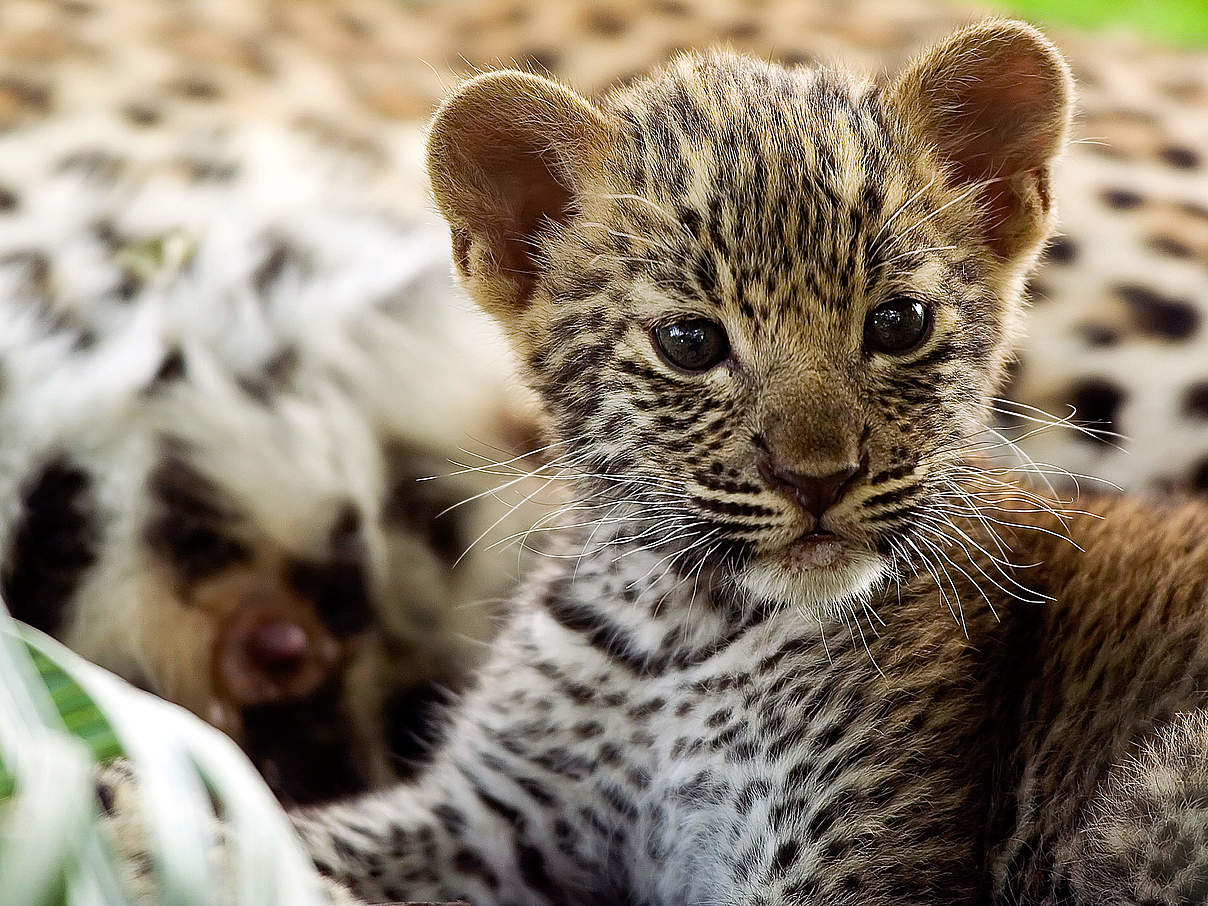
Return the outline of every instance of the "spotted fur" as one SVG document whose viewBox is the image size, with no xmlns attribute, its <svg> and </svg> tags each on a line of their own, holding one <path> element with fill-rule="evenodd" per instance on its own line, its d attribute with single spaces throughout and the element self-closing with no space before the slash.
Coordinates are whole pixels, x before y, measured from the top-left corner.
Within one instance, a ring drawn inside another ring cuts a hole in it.
<svg viewBox="0 0 1208 906">
<path fill-rule="evenodd" d="M 463 897 L 475 903 L 1193 903 L 1206 880 L 1199 765 L 1208 646 L 1202 615 L 1208 586 L 1208 510 L 1096 500 L 1107 521 L 1062 512 L 1027 485 L 978 465 L 973 435 L 1012 337 L 1024 272 L 1050 227 L 1049 159 L 1062 146 L 1069 84 L 1053 47 L 1025 25 L 995 22 L 960 32 L 883 85 L 827 69 L 784 69 L 730 54 L 690 56 L 594 105 L 554 83 L 510 72 L 475 79 L 443 107 L 431 130 L 430 165 L 464 282 L 505 327 L 557 421 L 564 455 L 550 466 L 573 478 L 585 526 L 571 530 L 559 561 L 530 577 L 520 607 L 431 769 L 414 785 L 296 818 L 320 868 L 370 900 Z M 865 313 L 893 292 L 933 299 L 936 325 L 916 349 L 896 358 L 867 352 L 860 335 Z M 648 328 L 684 314 L 715 319 L 730 334 L 731 356 L 703 373 L 685 374 L 658 357 Z M 758 467 L 766 457 L 809 475 L 858 461 L 854 479 L 830 509 L 810 514 Z M 844 553 L 800 562 L 801 534 L 822 529 Z"/>
<path fill-rule="evenodd" d="M 165 148 L 115 143 L 105 166 L 79 155 L 76 130 L 31 126 L 0 138 L 0 183 L 24 186 L 19 204 L 0 212 L 0 593 L 13 614 L 125 678 L 189 708 L 237 737 L 283 798 L 302 802 L 365 789 L 413 771 L 437 734 L 436 706 L 455 692 L 494 627 L 497 600 L 515 579 L 516 556 L 481 545 L 453 566 L 477 536 L 507 513 L 503 498 L 483 496 L 445 515 L 444 510 L 493 487 L 494 480 L 449 464 L 501 457 L 533 419 L 519 394 L 499 379 L 510 367 L 490 326 L 463 304 L 450 280 L 443 236 L 421 220 L 343 203 L 339 155 L 311 159 L 277 195 L 258 194 L 271 168 L 306 150 L 290 135 L 251 130 L 214 143 L 215 160 L 238 160 L 242 171 L 225 182 L 199 176 L 181 186 L 173 162 L 186 137 Z M 498 528 L 504 535 L 524 523 L 504 518 Z"/>
<path fill-rule="evenodd" d="M 341 203 L 362 204 L 366 185 L 376 203 L 412 215 L 422 197 L 415 164 L 416 118 L 426 116 L 445 90 L 444 61 L 488 68 L 507 61 L 553 72 L 593 91 L 690 47 L 723 41 L 791 65 L 841 57 L 879 67 L 954 23 L 952 7 L 925 2 L 856 0 L 837 17 L 832 4 L 793 0 L 748 4 L 698 0 L 666 2 L 573 0 L 518 5 L 509 0 L 434 5 L 378 0 L 254 0 L 234 6 L 191 0 L 168 7 L 151 0 L 19 0 L 3 16 L 0 122 L 7 131 L 0 158 L 10 165 L 0 176 L 0 225 L 41 205 L 39 188 L 50 173 L 107 178 L 159 173 L 177 212 L 204 212 L 194 201 L 221 187 L 274 186 L 277 175 L 320 167 L 326 186 L 340 185 Z M 1202 53 L 1168 51 L 1138 39 L 1062 34 L 1080 83 L 1081 107 L 1074 143 L 1053 176 L 1062 204 L 1062 228 L 1031 283 L 1031 331 L 1012 370 L 1011 397 L 1059 413 L 1074 403 L 1078 418 L 1133 436 L 1134 440 L 1057 429 L 1024 438 L 1023 446 L 1039 458 L 1082 471 L 1106 472 L 1123 486 L 1170 488 L 1208 485 L 1204 424 L 1203 280 L 1205 187 L 1201 149 L 1208 80 Z M 49 236 L 17 233 L 13 260 L 35 287 L 47 272 Z M 267 236 L 262 278 L 302 274 Z M 439 639 L 439 631 L 419 613 L 404 623 L 409 639 Z M 115 296 L 135 294 L 145 277 L 120 269 L 112 281 Z M 427 562 L 426 529 L 392 563 Z M 21 491 L 6 491 L 9 508 L 38 487 L 36 469 L 21 470 Z M 87 534 L 72 532 L 69 562 L 88 562 Z M 397 697 L 405 713 L 429 698 L 422 687 Z M 287 709 L 263 723 L 264 729 L 301 726 Z M 161 377 L 179 376 L 183 357 L 168 353 L 161 364 Z M 94 341 L 84 329 L 62 351 L 65 358 Z M 262 393 L 265 377 L 253 366 L 245 385 Z M 72 517 L 71 495 L 54 496 L 65 505 L 46 514 Z M 339 151 L 337 168 L 316 152 Z M 53 579 L 58 587 L 73 580 L 67 569 Z M 44 169 L 11 166 L 30 158 Z M 37 155 L 14 154 L 23 143 Z M 418 509 L 434 506 L 424 493 Z"/>
</svg>

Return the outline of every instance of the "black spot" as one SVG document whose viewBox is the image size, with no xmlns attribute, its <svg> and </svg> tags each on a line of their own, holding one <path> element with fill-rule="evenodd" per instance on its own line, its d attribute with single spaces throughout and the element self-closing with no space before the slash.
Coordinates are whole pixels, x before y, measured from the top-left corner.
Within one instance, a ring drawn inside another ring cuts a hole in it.
<svg viewBox="0 0 1208 906">
<path fill-rule="evenodd" d="M 10 213 L 18 208 L 20 199 L 15 190 L 0 184 L 0 213 Z"/>
<path fill-rule="evenodd" d="M 1188 387 L 1184 396 L 1184 407 L 1187 414 L 1193 418 L 1208 419 L 1208 379 L 1193 384 Z"/>
<path fill-rule="evenodd" d="M 213 158 L 194 156 L 187 156 L 180 159 L 181 168 L 188 174 L 190 180 L 194 182 L 214 182 L 223 183 L 232 181 L 238 173 L 239 166 L 236 162 L 219 160 Z"/>
<path fill-rule="evenodd" d="M 540 894 L 551 903 L 568 903 L 569 899 L 566 892 L 561 890 L 550 876 L 546 868 L 545 859 L 541 852 L 531 845 L 516 843 L 517 861 L 522 879 L 528 887 Z"/>
<path fill-rule="evenodd" d="M 366 574 L 367 555 L 360 529 L 360 514 L 349 505 L 336 521 L 331 533 L 331 558 L 326 562 L 296 561 L 289 567 L 290 582 L 297 592 L 313 602 L 318 616 L 333 633 L 339 636 L 355 635 L 372 624 L 373 617 Z"/>
<path fill-rule="evenodd" d="M 1191 486 L 1198 491 L 1208 491 L 1208 456 L 1197 464 L 1193 469 L 1190 478 Z"/>
<path fill-rule="evenodd" d="M 152 387 L 177 380 L 183 377 L 186 371 L 186 363 L 184 355 L 180 348 L 174 348 L 167 352 L 152 380 Z"/>
<path fill-rule="evenodd" d="M 448 688 L 432 679 L 414 685 L 394 690 L 387 698 L 383 706 L 383 722 L 386 741 L 400 779 L 408 779 L 416 775 L 427 761 L 442 738 L 447 725 L 446 710 L 449 700 Z"/>
<path fill-rule="evenodd" d="M 42 113 L 50 111 L 52 101 L 52 89 L 48 83 L 36 81 L 26 77 L 14 75 L 0 76 L 0 93 L 6 93 L 14 97 L 19 105 Z"/>
<path fill-rule="evenodd" d="M 1117 210 L 1131 210 L 1141 205 L 1143 201 L 1142 195 L 1130 190 L 1117 188 L 1105 190 L 1101 196 L 1104 202 L 1110 207 Z"/>
<path fill-rule="evenodd" d="M 800 852 L 800 845 L 797 840 L 790 839 L 781 844 L 775 854 L 772 868 L 775 876 L 784 876 L 796 861 Z"/>
<path fill-rule="evenodd" d="M 558 68 L 561 62 L 561 54 L 556 50 L 552 48 L 543 48 L 530 51 L 527 55 L 527 58 L 535 68 L 539 68 L 547 72 L 552 72 Z"/>
<path fill-rule="evenodd" d="M 1073 262 L 1077 256 L 1077 245 L 1067 236 L 1057 236 L 1052 239 L 1045 251 L 1046 260 L 1057 263 L 1066 264 Z"/>
<path fill-rule="evenodd" d="M 325 684 L 310 696 L 296 701 L 253 706 L 243 710 L 244 748 L 279 798 L 287 804 L 313 803 L 351 795 L 368 789 L 368 778 L 354 748 L 353 734 L 348 731 L 350 717 L 342 707 L 343 690 L 337 680 Z"/>
<path fill-rule="evenodd" d="M 1178 205 L 1178 210 L 1187 215 L 1199 219 L 1208 220 L 1208 205 L 1192 201 L 1193 202 L 1183 202 Z"/>
<path fill-rule="evenodd" d="M 1078 382 L 1070 388 L 1069 401 L 1077 410 L 1073 416 L 1081 426 L 1104 431 L 1119 432 L 1117 418 L 1119 409 L 1125 398 L 1124 392 L 1114 384 L 1102 379 L 1092 378 Z M 1113 442 L 1107 437 L 1091 436 L 1078 431 L 1073 436 L 1085 442 L 1107 444 Z"/>
<path fill-rule="evenodd" d="M 1194 253 L 1192 247 L 1182 240 L 1172 235 L 1159 234 L 1151 237 L 1148 243 L 1151 248 L 1158 253 L 1181 259 L 1190 258 Z"/>
<path fill-rule="evenodd" d="M 135 271 L 129 268 L 123 268 L 121 276 L 112 291 L 122 302 L 128 302 L 134 298 L 142 288 L 143 280 Z"/>
<path fill-rule="evenodd" d="M 114 181 L 126 167 L 126 161 L 116 154 L 101 148 L 93 148 L 70 153 L 61 159 L 57 166 L 59 172 L 77 172 L 89 179 L 98 179 L 106 181 Z"/>
<path fill-rule="evenodd" d="M 287 389 L 296 371 L 299 361 L 299 354 L 295 347 L 285 346 L 267 360 L 257 375 L 239 375 L 235 382 L 248 396 L 262 404 L 268 405 L 275 393 Z"/>
<path fill-rule="evenodd" d="M 467 542 L 464 538 L 461 509 L 452 509 L 461 499 L 449 494 L 447 484 L 439 480 L 431 481 L 422 480 L 436 475 L 448 468 L 432 457 L 393 443 L 385 451 L 390 479 L 390 491 L 383 507 L 383 518 L 388 526 L 416 533 L 425 540 L 430 549 L 450 567 L 465 550 Z"/>
<path fill-rule="evenodd" d="M 1089 346 L 1099 347 L 1116 345 L 1120 339 L 1119 332 L 1114 328 L 1106 325 L 1094 324 L 1085 324 L 1078 329 L 1080 333 Z"/>
<path fill-rule="evenodd" d="M 231 528 L 239 521 L 239 515 L 223 497 L 217 486 L 185 461 L 179 451 L 171 449 L 149 478 L 149 491 L 153 504 L 153 512 L 143 534 L 149 547 L 168 561 L 183 582 L 193 583 L 229 567 L 250 560 L 250 553 L 246 547 L 231 536 Z"/>
<path fill-rule="evenodd" d="M 1200 315 L 1188 301 L 1165 297 L 1154 291 L 1136 284 L 1123 284 L 1116 287 L 1116 293 L 1129 307 L 1140 329 L 1171 340 L 1184 340 L 1191 336 L 1199 325 Z"/>
<path fill-rule="evenodd" d="M 585 740 L 594 738 L 603 734 L 605 728 L 598 721 L 592 720 L 588 720 L 575 725 L 572 729 L 578 739 Z"/>
<path fill-rule="evenodd" d="M 210 101 L 218 98 L 221 92 L 217 83 L 213 80 L 197 74 L 192 74 L 180 78 L 170 86 L 172 90 L 186 98 L 197 101 Z"/>
<path fill-rule="evenodd" d="M 8 253 L 0 258 L 0 266 L 11 266 L 22 270 L 20 289 L 16 290 L 20 295 L 37 296 L 46 295 L 50 287 L 50 277 L 52 268 L 50 258 L 43 252 L 32 250 L 22 250 Z"/>
<path fill-rule="evenodd" d="M 168 443 L 163 456 L 163 460 L 150 479 L 150 490 L 153 500 L 173 513 L 195 519 L 217 522 L 233 518 L 233 513 L 222 500 L 217 486 L 184 459 L 184 447 Z"/>
<path fill-rule="evenodd" d="M 92 498 L 93 480 L 84 468 L 67 457 L 59 457 L 48 463 L 22 490 L 21 511 L 0 574 L 0 590 L 12 616 L 38 629 L 54 634 L 63 628 L 70 602 L 84 572 L 95 562 L 100 536 L 100 527 Z"/>
<path fill-rule="evenodd" d="M 114 798 L 114 790 L 108 783 L 97 783 L 95 788 L 97 800 L 103 815 L 110 816 L 114 815 L 116 804 Z"/>
<path fill-rule="evenodd" d="M 259 376 L 240 375 L 236 377 L 236 385 L 250 398 L 263 405 L 269 405 L 272 398 L 272 388 Z"/>
<path fill-rule="evenodd" d="M 760 30 L 759 25 L 756 21 L 750 20 L 737 22 L 725 29 L 724 34 L 725 38 L 736 41 L 742 41 L 749 40 L 757 36 Z"/>
<path fill-rule="evenodd" d="M 818 58 L 815 54 L 801 51 L 790 51 L 777 55 L 779 62 L 786 67 L 807 66 L 813 66 L 817 64 Z"/>
<path fill-rule="evenodd" d="M 128 241 L 111 218 L 104 217 L 98 219 L 91 224 L 91 231 L 95 239 L 103 245 L 109 253 L 117 253 Z"/>
<path fill-rule="evenodd" d="M 1170 145 L 1161 149 L 1160 154 L 1161 159 L 1170 166 L 1181 169 L 1195 169 L 1200 165 L 1201 159 L 1199 153 L 1195 150 L 1185 146 Z"/>
<path fill-rule="evenodd" d="M 489 889 L 493 891 L 497 889 L 499 885 L 498 877 L 487 865 L 481 856 L 469 848 L 462 848 L 454 855 L 453 864 L 457 871 L 462 874 L 473 875 L 478 875 Z"/>
<path fill-rule="evenodd" d="M 252 276 L 252 283 L 258 294 L 263 295 L 280 278 L 290 254 L 288 246 L 283 242 L 278 241 L 273 244 L 262 262 L 257 267 Z"/>
<path fill-rule="evenodd" d="M 293 346 L 284 346 L 265 363 L 264 370 L 265 379 L 277 386 L 284 386 L 289 383 L 297 369 L 299 362 L 299 354 L 297 348 Z"/>
<path fill-rule="evenodd" d="M 524 814 L 496 797 L 482 786 L 483 785 L 470 776 L 470 781 L 475 793 L 486 807 L 498 815 L 514 829 L 521 832 L 527 824 Z"/>
<path fill-rule="evenodd" d="M 1025 294 L 1032 302 L 1037 303 L 1047 301 L 1049 297 L 1050 293 L 1048 284 L 1036 278 L 1030 278 L 1027 282 L 1025 288 Z"/>
<path fill-rule="evenodd" d="M 607 9 L 598 9 L 593 11 L 588 15 L 587 24 L 590 30 L 607 37 L 617 37 L 627 29 L 627 23 L 624 17 L 616 11 Z"/>
<path fill-rule="evenodd" d="M 150 103 L 138 102 L 133 102 L 126 105 L 123 109 L 123 113 L 127 120 L 138 127 L 150 127 L 162 121 L 162 114 L 160 110 Z"/>
</svg>

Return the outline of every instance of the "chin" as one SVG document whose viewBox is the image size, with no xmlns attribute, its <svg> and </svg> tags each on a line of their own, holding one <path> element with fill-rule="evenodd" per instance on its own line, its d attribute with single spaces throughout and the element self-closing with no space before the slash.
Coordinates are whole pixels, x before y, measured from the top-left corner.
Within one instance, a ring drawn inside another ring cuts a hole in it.
<svg viewBox="0 0 1208 906">
<path fill-rule="evenodd" d="M 739 583 L 753 598 L 792 607 L 806 616 L 820 618 L 829 617 L 847 606 L 870 596 L 876 586 L 889 575 L 890 567 L 887 559 L 871 551 L 846 550 L 827 565 L 802 565 L 796 557 L 783 553 L 760 557 L 750 562 L 737 577 Z"/>
</svg>

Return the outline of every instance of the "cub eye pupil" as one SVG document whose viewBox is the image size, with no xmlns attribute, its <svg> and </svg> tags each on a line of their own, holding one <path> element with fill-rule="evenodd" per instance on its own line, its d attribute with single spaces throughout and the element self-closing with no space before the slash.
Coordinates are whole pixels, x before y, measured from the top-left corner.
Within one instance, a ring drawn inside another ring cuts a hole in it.
<svg viewBox="0 0 1208 906">
<path fill-rule="evenodd" d="M 871 350 L 888 353 L 901 353 L 917 347 L 926 337 L 931 325 L 931 314 L 928 306 L 917 300 L 903 297 L 890 300 L 872 310 L 867 316 L 865 326 L 865 343 Z"/>
<path fill-rule="evenodd" d="M 727 335 L 722 327 L 714 322 L 699 318 L 674 322 L 655 328 L 653 334 L 656 347 L 670 364 L 685 371 L 700 372 L 710 369 L 725 359 L 730 349 Z"/>
</svg>

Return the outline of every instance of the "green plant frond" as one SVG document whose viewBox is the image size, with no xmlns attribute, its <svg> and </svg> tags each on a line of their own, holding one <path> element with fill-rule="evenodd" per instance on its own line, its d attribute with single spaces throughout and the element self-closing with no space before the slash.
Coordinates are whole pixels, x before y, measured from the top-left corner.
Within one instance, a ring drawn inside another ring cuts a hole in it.
<svg viewBox="0 0 1208 906">
<path fill-rule="evenodd" d="M 278 804 L 235 743 L 185 710 L 140 691 L 76 655 L 47 636 L 15 623 L 0 605 L 0 755 L 7 798 L 0 798 L 0 902 L 32 906 L 127 905 L 119 884 L 120 868 L 99 830 L 94 778 L 97 764 L 124 754 L 136 774 L 159 902 L 169 906 L 319 906 L 317 877 Z M 229 829 L 228 860 L 215 859 L 213 796 Z"/>
<path fill-rule="evenodd" d="M 23 643 L 35 669 L 50 695 L 53 706 L 66 729 L 86 745 L 90 753 L 92 762 L 102 764 L 121 756 L 122 750 L 110 726 L 94 703 L 60 666 L 31 644 Z M 0 801 L 13 794 L 13 779 L 0 757 Z"/>
</svg>

